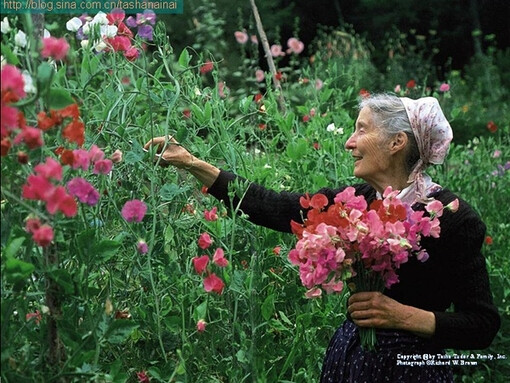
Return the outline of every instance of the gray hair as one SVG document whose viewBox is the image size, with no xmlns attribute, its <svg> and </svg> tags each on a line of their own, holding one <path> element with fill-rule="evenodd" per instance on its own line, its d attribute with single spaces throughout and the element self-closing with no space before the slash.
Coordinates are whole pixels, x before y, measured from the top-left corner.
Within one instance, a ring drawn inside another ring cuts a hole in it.
<svg viewBox="0 0 510 383">
<path fill-rule="evenodd" d="M 405 107 L 399 97 L 391 94 L 375 94 L 368 97 L 362 98 L 359 104 L 359 109 L 367 107 L 371 110 L 375 125 L 383 130 L 383 132 L 389 139 L 396 134 L 403 132 L 408 136 L 408 149 L 405 163 L 408 173 L 411 173 L 416 163 L 420 158 L 419 150 Z"/>
</svg>

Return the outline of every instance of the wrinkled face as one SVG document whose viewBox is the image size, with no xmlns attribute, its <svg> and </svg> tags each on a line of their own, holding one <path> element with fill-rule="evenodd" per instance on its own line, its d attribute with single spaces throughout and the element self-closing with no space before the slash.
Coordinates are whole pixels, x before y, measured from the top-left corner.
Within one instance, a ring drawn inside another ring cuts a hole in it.
<svg viewBox="0 0 510 383">
<path fill-rule="evenodd" d="M 388 141 L 381 130 L 375 126 L 373 119 L 372 112 L 368 107 L 364 107 L 360 112 L 356 121 L 355 130 L 345 144 L 345 148 L 352 151 L 351 153 L 354 159 L 354 175 L 365 180 L 365 181 L 374 185 L 388 170 L 390 166 L 390 154 L 388 148 Z"/>
</svg>

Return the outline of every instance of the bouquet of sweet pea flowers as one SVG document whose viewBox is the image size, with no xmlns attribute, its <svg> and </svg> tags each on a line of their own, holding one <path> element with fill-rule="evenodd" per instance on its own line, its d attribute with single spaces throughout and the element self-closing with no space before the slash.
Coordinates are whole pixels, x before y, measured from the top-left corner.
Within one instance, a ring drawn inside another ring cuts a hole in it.
<svg viewBox="0 0 510 383">
<path fill-rule="evenodd" d="M 454 211 L 458 208 L 458 199 L 445 207 L 439 200 L 433 200 L 425 206 L 425 211 L 415 211 L 407 204 L 397 198 L 399 191 L 389 187 L 384 191 L 382 199 L 373 201 L 369 207 L 363 196 L 356 196 L 354 187 L 348 187 L 334 197 L 334 204 L 330 204 L 326 196 L 321 194 L 302 197 L 300 203 L 303 208 L 309 209 L 303 224 L 291 222 L 292 229 L 298 238 L 295 248 L 290 251 L 288 255 L 290 262 L 298 266 L 301 282 L 308 290 L 305 295 L 309 298 L 320 297 L 323 289 L 326 293 L 342 293 L 345 280 L 356 292 L 365 291 L 383 291 L 399 281 L 396 270 L 412 256 L 423 262 L 429 258 L 426 250 L 420 247 L 420 238 L 430 236 L 436 238 L 440 236 L 440 223 L 438 218 L 442 215 L 444 208 Z M 361 343 L 364 349 L 374 350 L 376 341 L 374 328 L 360 328 Z"/>
</svg>

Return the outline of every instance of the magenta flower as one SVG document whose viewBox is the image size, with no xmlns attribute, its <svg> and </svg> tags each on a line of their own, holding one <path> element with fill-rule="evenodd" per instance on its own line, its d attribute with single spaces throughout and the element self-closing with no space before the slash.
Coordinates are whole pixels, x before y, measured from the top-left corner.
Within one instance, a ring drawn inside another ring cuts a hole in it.
<svg viewBox="0 0 510 383">
<path fill-rule="evenodd" d="M 448 92 L 450 89 L 450 85 L 446 83 L 442 83 L 439 88 L 439 91 L 442 92 Z"/>
<path fill-rule="evenodd" d="M 42 247 L 46 247 L 50 244 L 54 237 L 54 233 L 52 228 L 49 225 L 45 224 L 34 230 L 32 238 L 36 244 Z"/>
<path fill-rule="evenodd" d="M 142 201 L 135 199 L 125 203 L 122 209 L 121 214 L 124 219 L 128 222 L 141 222 L 146 214 L 147 209 L 147 205 Z"/>
<path fill-rule="evenodd" d="M 141 254 L 146 254 L 148 251 L 148 246 L 146 242 L 144 240 L 140 239 L 137 244 L 137 252 Z"/>
<path fill-rule="evenodd" d="M 208 233 L 205 232 L 201 234 L 198 240 L 198 243 L 199 247 L 205 250 L 206 249 L 213 243 L 213 241 Z"/>
<path fill-rule="evenodd" d="M 99 193 L 89 182 L 84 179 L 80 177 L 76 177 L 71 180 L 67 183 L 67 188 L 70 194 L 78 198 L 79 202 L 86 203 L 90 206 L 96 205 L 100 197 Z"/>
<path fill-rule="evenodd" d="M 3 95 L 5 91 L 11 91 L 16 97 L 18 99 L 24 98 L 26 94 L 24 90 L 25 81 L 21 72 L 18 68 L 12 65 L 7 64 L 1 68 L 1 90 Z M 3 107 L 3 101 L 2 104 Z"/>
<path fill-rule="evenodd" d="M 62 167 L 59 162 L 48 156 L 45 163 L 41 163 L 35 166 L 34 170 L 35 170 L 36 174 L 40 175 L 44 177 L 49 180 L 50 179 L 58 180 L 58 181 L 62 179 Z"/>
<path fill-rule="evenodd" d="M 83 149 L 77 149 L 73 150 L 73 162 L 72 169 L 76 169 L 80 168 L 85 171 L 89 169 L 90 163 L 90 157 L 89 152 Z"/>
</svg>

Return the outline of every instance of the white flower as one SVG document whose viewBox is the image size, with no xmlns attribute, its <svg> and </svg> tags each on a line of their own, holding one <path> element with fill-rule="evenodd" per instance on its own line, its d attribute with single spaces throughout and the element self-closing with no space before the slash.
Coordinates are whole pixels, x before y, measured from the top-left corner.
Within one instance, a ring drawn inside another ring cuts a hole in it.
<svg viewBox="0 0 510 383">
<path fill-rule="evenodd" d="M 103 41 L 99 41 L 94 47 L 94 50 L 95 48 L 96 52 L 100 52 L 106 49 L 107 48 L 107 44 Z"/>
<path fill-rule="evenodd" d="M 87 48 L 89 44 L 89 40 L 84 39 L 84 40 L 81 41 L 80 44 L 82 48 Z"/>
<path fill-rule="evenodd" d="M 112 38 L 116 36 L 117 34 L 118 27 L 114 25 L 101 25 L 100 31 L 101 35 L 101 36 L 105 36 L 108 38 Z"/>
<path fill-rule="evenodd" d="M 195 95 L 197 96 L 201 96 L 202 94 L 199 88 L 197 87 L 195 87 L 194 92 Z"/>
<path fill-rule="evenodd" d="M 23 48 L 26 47 L 27 43 L 26 35 L 23 31 L 19 30 L 16 34 L 14 38 L 15 44 L 16 45 Z"/>
<path fill-rule="evenodd" d="M 6 59 L 2 56 L 4 55 L 0 56 L 1 66 L 2 69 L 7 63 Z"/>
<path fill-rule="evenodd" d="M 24 70 L 22 73 L 22 75 L 24 82 L 24 91 L 27 93 L 36 93 L 37 91 L 34 85 L 34 83 L 32 77 L 28 71 Z"/>
<path fill-rule="evenodd" d="M 330 123 L 327 127 L 326 130 L 329 132 L 334 132 L 336 128 L 335 127 L 334 123 Z"/>
<path fill-rule="evenodd" d="M 46 29 L 44 29 L 43 32 L 43 38 L 47 38 L 52 36 L 51 35 L 50 32 Z"/>
<path fill-rule="evenodd" d="M 1 26 L 1 33 L 4 34 L 9 32 L 13 29 L 10 26 L 9 21 L 7 17 L 3 17 L 5 18 L 0 22 Z"/>
<path fill-rule="evenodd" d="M 339 129 L 338 127 L 334 133 L 335 134 L 342 135 L 344 132 L 343 128 L 339 127 Z"/>
<path fill-rule="evenodd" d="M 69 31 L 73 32 L 77 32 L 82 25 L 83 24 L 80 18 L 76 17 L 73 17 L 73 18 L 66 22 L 66 29 Z"/>
<path fill-rule="evenodd" d="M 91 23 L 93 24 L 108 25 L 109 23 L 107 16 L 104 12 L 100 11 L 94 17 Z"/>
</svg>

